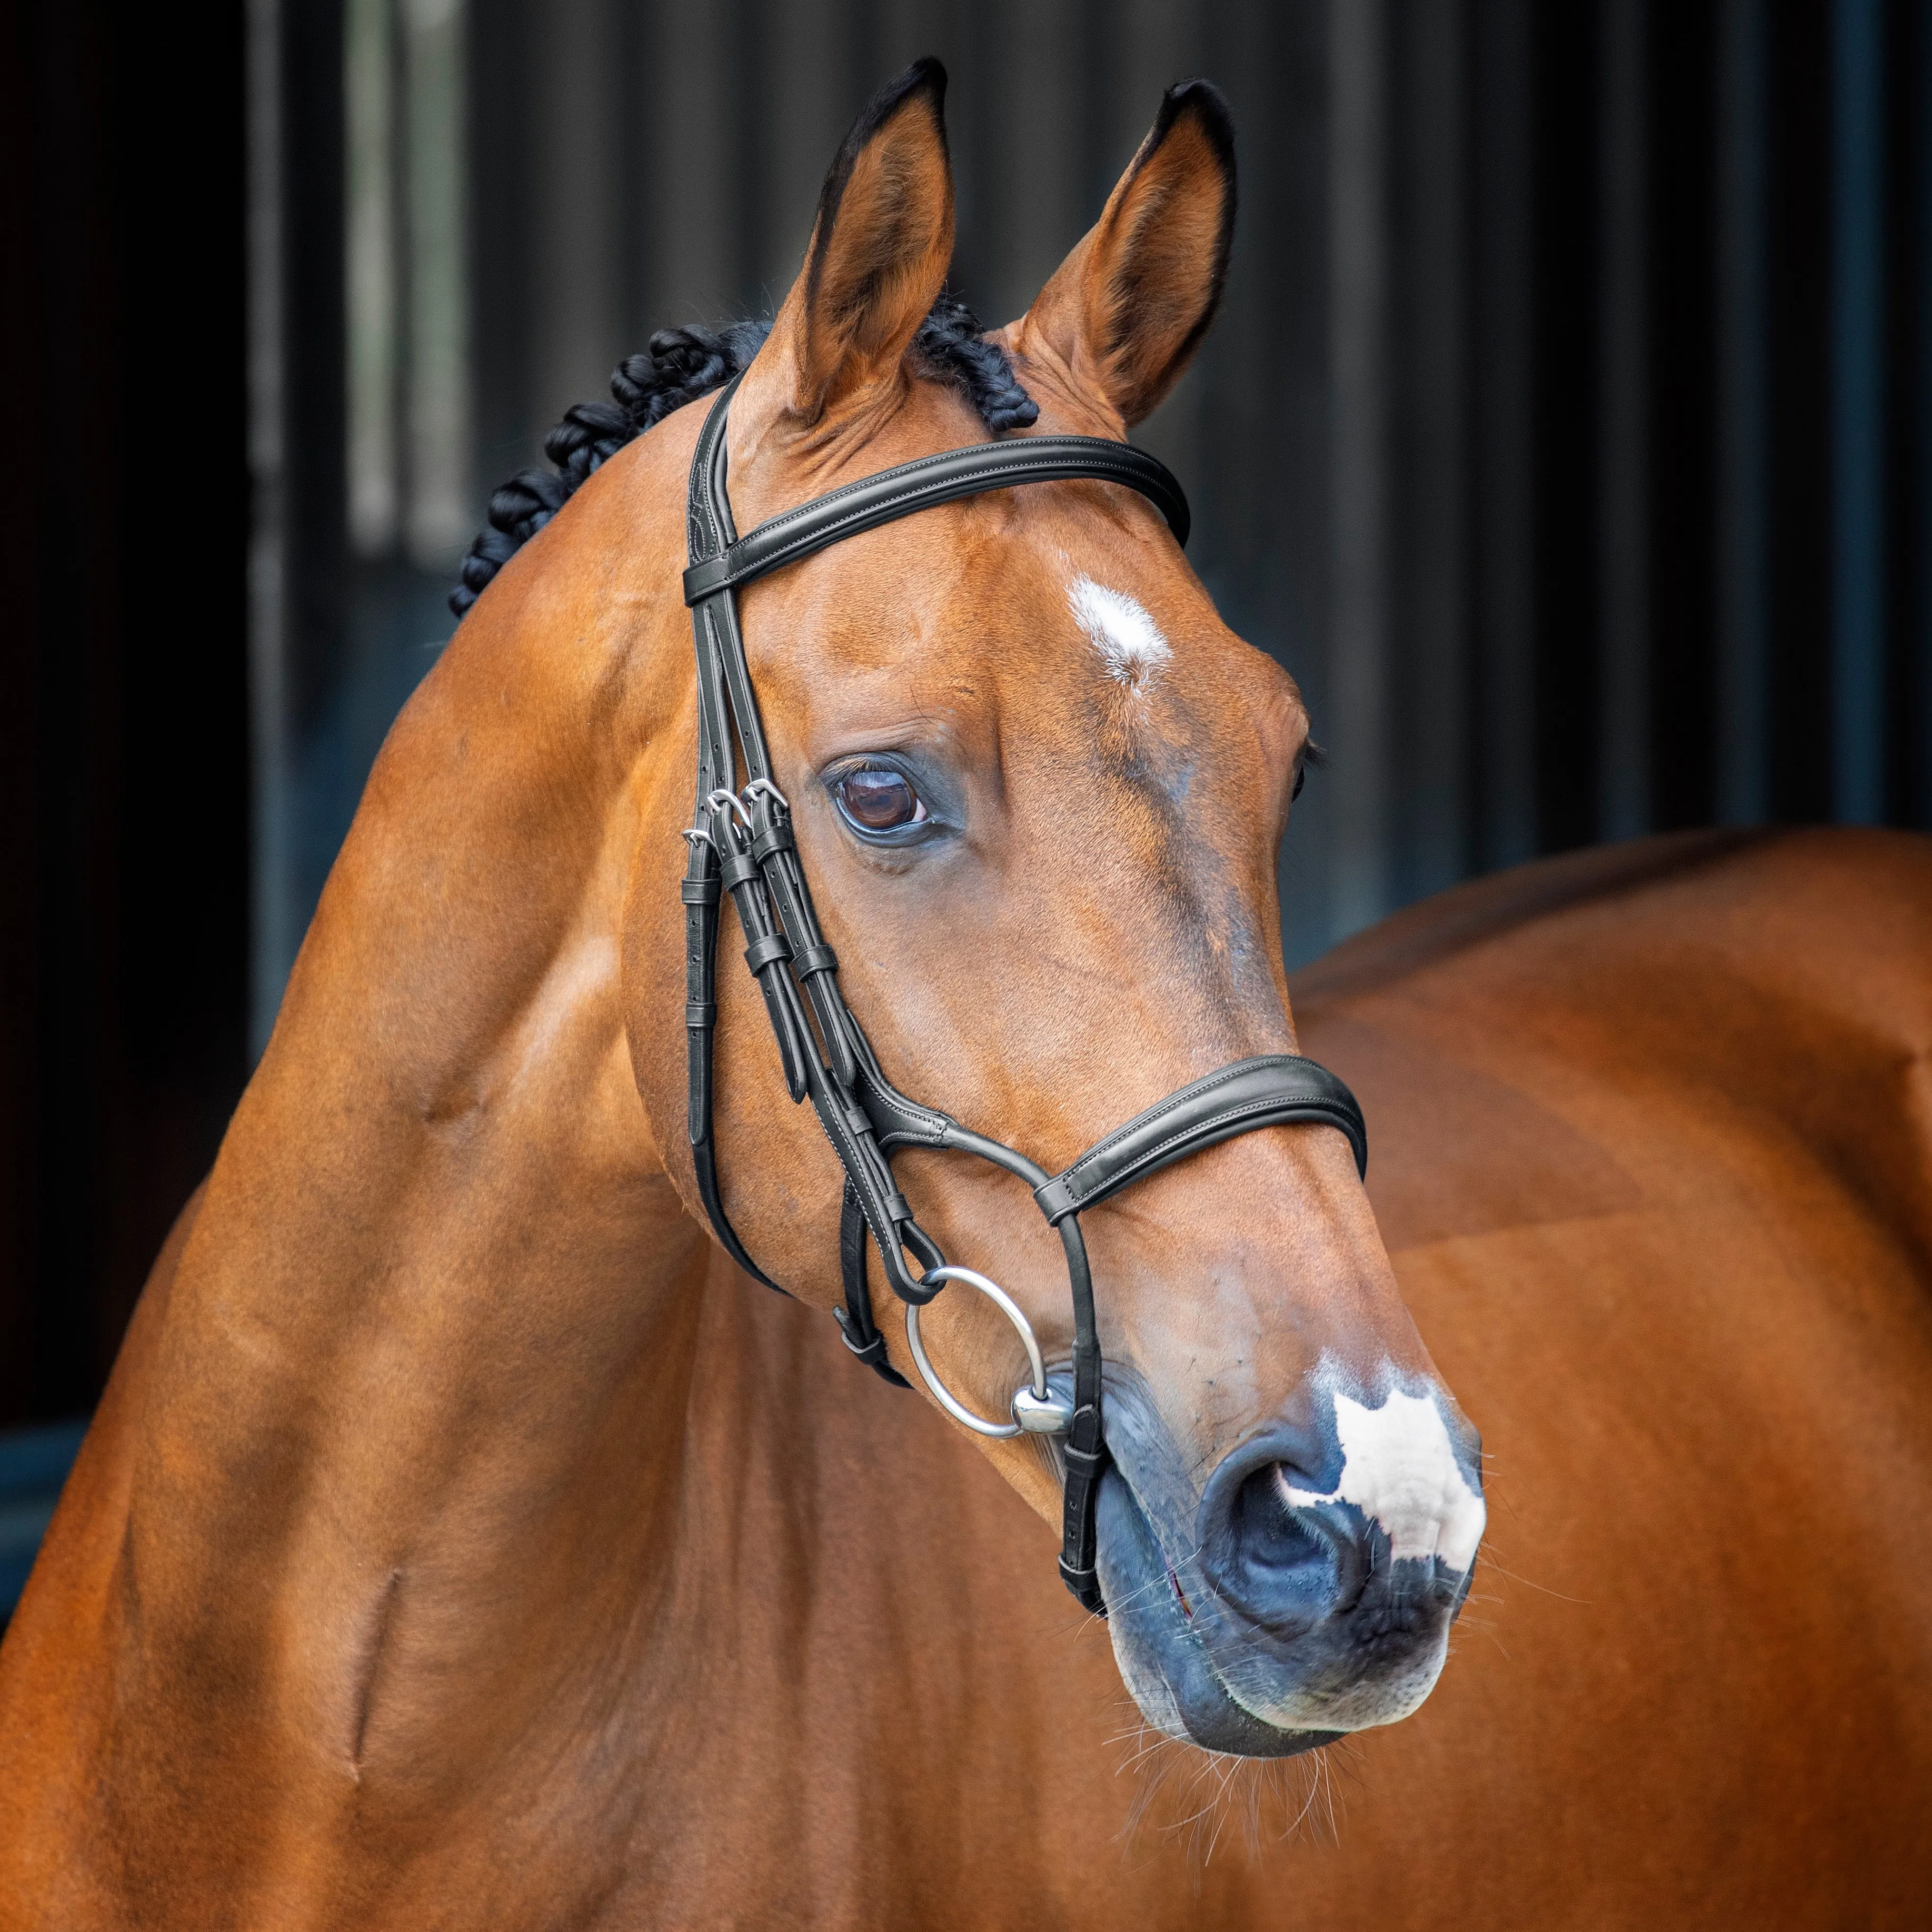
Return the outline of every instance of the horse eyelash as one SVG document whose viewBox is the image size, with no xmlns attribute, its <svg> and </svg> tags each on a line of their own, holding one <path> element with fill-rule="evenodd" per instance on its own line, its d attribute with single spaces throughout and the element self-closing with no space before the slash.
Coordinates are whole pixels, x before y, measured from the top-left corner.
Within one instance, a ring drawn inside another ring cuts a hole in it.
<svg viewBox="0 0 1932 1932">
<path fill-rule="evenodd" d="M 1324 748 L 1310 739 L 1306 742 L 1297 761 L 1295 776 L 1291 793 L 1291 803 L 1299 798 L 1310 769 L 1323 767 L 1328 762 L 1328 755 Z"/>
</svg>

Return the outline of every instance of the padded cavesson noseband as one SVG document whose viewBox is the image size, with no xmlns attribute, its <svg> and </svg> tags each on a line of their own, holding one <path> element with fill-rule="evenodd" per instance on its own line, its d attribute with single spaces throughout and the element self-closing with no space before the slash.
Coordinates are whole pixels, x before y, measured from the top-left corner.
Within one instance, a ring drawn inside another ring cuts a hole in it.
<svg viewBox="0 0 1932 1932">
<path fill-rule="evenodd" d="M 892 1292 L 906 1304 L 924 1305 L 944 1284 L 928 1279 L 946 1260 L 895 1184 L 890 1156 L 907 1144 L 973 1154 L 1022 1178 L 1064 1243 L 1073 1309 L 1072 1408 L 1059 1453 L 1064 1470 L 1062 1578 L 1085 1608 L 1106 1614 L 1096 1570 L 1094 1504 L 1106 1460 L 1100 1347 L 1080 1212 L 1133 1182 L 1232 1136 L 1288 1122 L 1323 1122 L 1343 1132 L 1365 1172 L 1366 1133 L 1360 1108 L 1345 1084 L 1315 1062 L 1288 1054 L 1244 1059 L 1193 1081 L 1108 1136 L 1058 1174 L 898 1092 L 887 1079 L 837 985 L 838 960 L 818 928 L 785 800 L 772 780 L 736 610 L 736 590 L 845 538 L 947 500 L 1026 483 L 1084 478 L 1128 486 L 1150 500 L 1184 544 L 1190 516 L 1181 488 L 1162 464 L 1126 444 L 1088 436 L 1024 436 L 956 449 L 883 472 L 806 503 L 737 538 L 727 496 L 725 430 L 735 379 L 713 405 L 696 446 L 689 482 L 686 601 L 693 610 L 699 707 L 697 799 L 682 896 L 686 910 L 689 1136 L 699 1192 L 718 1239 L 738 1264 L 767 1286 L 778 1288 L 748 1254 L 724 1214 L 718 1187 L 712 1096 L 716 942 L 721 892 L 729 890 L 747 943 L 744 956 L 764 997 L 791 1100 L 809 1098 L 845 1173 L 840 1246 L 846 1305 L 836 1316 L 850 1352 L 900 1388 L 874 1319 L 864 1248 L 869 1232 Z"/>
</svg>

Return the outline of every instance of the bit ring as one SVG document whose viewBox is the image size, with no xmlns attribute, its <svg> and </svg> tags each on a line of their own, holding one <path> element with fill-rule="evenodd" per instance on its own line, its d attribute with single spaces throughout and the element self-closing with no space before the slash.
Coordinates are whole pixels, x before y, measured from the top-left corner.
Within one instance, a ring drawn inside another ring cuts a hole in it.
<svg viewBox="0 0 1932 1932">
<path fill-rule="evenodd" d="M 947 1264 L 932 1269 L 921 1278 L 923 1285 L 934 1286 L 956 1280 L 976 1288 L 998 1306 L 1017 1331 L 1027 1353 L 1032 1376 L 1030 1385 L 1023 1384 L 1013 1397 L 1014 1420 L 1003 1424 L 988 1421 L 961 1404 L 938 1378 L 925 1350 L 920 1328 L 920 1306 L 907 1303 L 904 1322 L 909 1346 L 921 1378 L 945 1411 L 963 1426 L 989 1438 L 1009 1438 L 1028 1430 L 1039 1432 L 1058 1432 L 1070 1423 L 1070 1406 L 1055 1398 L 1048 1390 L 1042 1356 L 1035 1334 L 1024 1312 L 998 1285 L 973 1269 Z"/>
</svg>

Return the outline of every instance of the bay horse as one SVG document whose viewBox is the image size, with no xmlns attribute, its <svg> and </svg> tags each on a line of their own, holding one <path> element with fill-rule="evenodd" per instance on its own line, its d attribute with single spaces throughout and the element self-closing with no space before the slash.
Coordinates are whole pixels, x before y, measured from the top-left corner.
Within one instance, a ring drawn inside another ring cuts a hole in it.
<svg viewBox="0 0 1932 1932">
<path fill-rule="evenodd" d="M 682 572 L 686 476 L 707 406 L 666 386 L 641 436 L 579 421 L 580 482 L 478 554 L 486 589 L 389 736 L 218 1162 L 160 1257 L 0 1658 L 0 1923 L 8 1926 L 1231 1925 L 1922 1924 L 1932 1669 L 1932 857 L 1905 835 L 1706 836 L 1553 860 L 1448 894 L 1340 949 L 1287 997 L 1274 864 L 1308 728 L 1290 680 L 1226 629 L 1150 507 L 1090 481 L 983 494 L 854 538 L 745 592 L 752 672 L 842 983 L 892 1074 L 1058 1163 L 1142 1104 L 1235 1054 L 1319 1052 L 1361 1091 L 1377 1138 L 1366 1193 L 1342 1135 L 1280 1126 L 1198 1152 L 1091 1215 L 1112 1456 L 1100 1516 L 1106 1621 L 1084 1615 L 1052 1574 L 1058 1465 L 1036 1437 L 985 1442 L 842 1358 L 838 1163 L 786 1088 L 749 978 L 719 980 L 716 1133 L 730 1222 L 790 1301 L 750 1283 L 710 1238 L 689 1154 L 680 878 L 697 724 Z M 1178 87 L 1096 226 L 1018 322 L 980 339 L 945 295 L 952 216 L 937 64 L 922 62 L 874 102 L 834 163 L 802 274 L 761 344 L 748 338 L 728 429 L 732 496 L 746 524 L 884 467 L 998 434 L 1124 434 L 1171 387 L 1213 316 L 1234 212 L 1232 142 L 1212 90 Z M 898 1172 L 947 1252 L 988 1259 L 1058 1364 L 1071 1336 L 1054 1241 L 1012 1183 L 912 1149 Z M 988 1414 L 1021 1378 L 1012 1333 L 985 1300 L 946 1294 L 926 1312 L 926 1343 L 948 1384 Z M 1501 1550 L 1442 1670 L 1492 1504 Z"/>
</svg>

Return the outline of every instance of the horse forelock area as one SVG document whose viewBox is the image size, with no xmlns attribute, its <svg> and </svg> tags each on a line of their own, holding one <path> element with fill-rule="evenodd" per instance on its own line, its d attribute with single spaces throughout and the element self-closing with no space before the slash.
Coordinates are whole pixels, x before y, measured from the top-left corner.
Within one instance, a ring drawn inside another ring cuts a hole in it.
<svg viewBox="0 0 1932 1932">
<path fill-rule="evenodd" d="M 523 470 L 492 494 L 487 526 L 472 542 L 449 601 L 454 614 L 464 616 L 505 564 L 612 454 L 683 406 L 716 392 L 748 368 L 771 332 L 770 320 L 749 318 L 712 327 L 690 326 L 658 332 L 644 351 L 624 358 L 610 379 L 613 402 L 574 405 L 544 439 L 544 452 L 552 468 Z M 1039 415 L 1000 345 L 988 338 L 968 305 L 950 289 L 944 289 L 915 337 L 907 360 L 912 373 L 961 394 L 990 434 L 1032 425 Z"/>
</svg>

